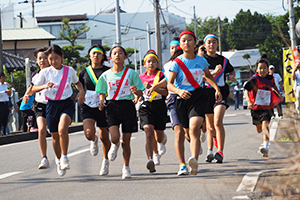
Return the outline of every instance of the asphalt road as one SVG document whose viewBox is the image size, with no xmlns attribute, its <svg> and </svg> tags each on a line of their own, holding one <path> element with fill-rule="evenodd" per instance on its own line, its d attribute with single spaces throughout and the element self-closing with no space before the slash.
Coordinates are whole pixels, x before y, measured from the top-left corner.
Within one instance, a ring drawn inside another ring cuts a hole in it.
<svg viewBox="0 0 300 200">
<path fill-rule="evenodd" d="M 262 142 L 262 135 L 257 134 L 251 122 L 251 118 L 247 110 L 234 111 L 232 105 L 227 111 L 224 120 L 226 132 L 226 139 L 223 164 L 211 163 L 205 163 L 205 156 L 207 151 L 206 143 L 202 143 L 204 151 L 199 158 L 198 174 L 194 176 L 176 176 L 179 168 L 174 149 L 174 135 L 169 123 L 166 132 L 168 136 L 167 153 L 161 157 L 161 165 L 156 166 L 157 173 L 150 174 L 145 166 L 147 159 L 144 146 L 145 136 L 142 131 L 133 134 L 131 146 L 132 152 L 130 165 L 133 178 L 126 180 L 121 180 L 121 171 L 123 163 L 122 156 L 122 148 L 119 149 L 117 159 L 110 163 L 110 171 L 108 176 L 100 176 L 99 171 L 103 156 L 102 151 L 95 157 L 89 153 L 89 143 L 85 138 L 83 132 L 77 132 L 70 135 L 69 156 L 71 168 L 63 178 L 57 175 L 51 138 L 48 138 L 48 157 L 50 161 L 50 169 L 38 170 L 37 167 L 40 161 L 40 155 L 37 140 L 0 146 L 0 199 L 73 199 L 128 199 L 132 200 L 145 199 L 232 199 L 245 173 L 273 168 L 266 159 L 257 153 L 259 146 Z M 278 156 L 276 148 L 270 147 L 269 157 L 276 160 Z M 185 142 L 185 149 L 186 160 L 190 157 L 189 143 Z"/>
</svg>

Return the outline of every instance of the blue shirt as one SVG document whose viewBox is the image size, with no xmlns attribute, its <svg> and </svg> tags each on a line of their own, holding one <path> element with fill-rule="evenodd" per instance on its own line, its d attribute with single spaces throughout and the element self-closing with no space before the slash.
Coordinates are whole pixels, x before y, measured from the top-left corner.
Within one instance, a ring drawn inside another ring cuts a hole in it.
<svg viewBox="0 0 300 200">
<path fill-rule="evenodd" d="M 192 74 L 197 83 L 201 86 L 203 86 L 203 78 L 204 70 L 208 69 L 209 65 L 209 64 L 206 59 L 197 55 L 194 59 L 189 59 L 185 58 L 182 54 L 178 58 L 183 62 L 190 71 Z M 195 89 L 190 83 L 187 79 L 184 73 L 179 66 L 174 60 L 172 63 L 169 71 L 172 71 L 177 73 L 177 75 L 174 82 L 175 87 L 189 91 L 194 91 Z"/>
<path fill-rule="evenodd" d="M 26 110 L 30 110 L 34 101 L 35 97 L 35 95 L 31 95 L 33 96 L 28 96 L 28 98 L 29 98 L 27 103 L 25 105 L 24 101 L 21 102 L 20 109 L 22 111 Z"/>
</svg>

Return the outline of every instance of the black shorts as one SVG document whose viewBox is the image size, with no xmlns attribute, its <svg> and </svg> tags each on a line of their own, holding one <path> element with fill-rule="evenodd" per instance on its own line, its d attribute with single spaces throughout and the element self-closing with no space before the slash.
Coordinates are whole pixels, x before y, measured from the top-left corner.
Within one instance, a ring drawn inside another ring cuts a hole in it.
<svg viewBox="0 0 300 200">
<path fill-rule="evenodd" d="M 272 110 L 251 110 L 252 121 L 253 125 L 261 125 L 263 121 L 267 121 L 270 122 L 272 115 Z"/>
<path fill-rule="evenodd" d="M 194 116 L 199 116 L 204 118 L 205 117 L 207 97 L 206 90 L 207 89 L 199 88 L 194 91 L 191 92 L 191 98 L 190 98 L 186 100 L 182 99 L 178 95 L 175 101 L 176 111 L 178 118 L 183 128 L 189 128 L 189 119 Z"/>
<path fill-rule="evenodd" d="M 227 110 L 229 106 L 227 103 L 227 99 L 229 94 L 229 88 L 227 84 L 226 86 L 222 87 L 220 87 L 221 92 L 222 96 L 222 101 L 221 101 L 217 103 L 215 99 L 215 89 L 213 88 L 208 88 L 206 89 L 208 97 L 207 104 L 206 114 L 213 114 L 214 112 L 214 108 L 218 105 L 225 105 Z"/>
<path fill-rule="evenodd" d="M 143 126 L 149 124 L 153 125 L 155 130 L 165 130 L 166 126 L 167 114 L 167 108 L 165 102 L 162 100 L 157 100 L 152 102 L 144 101 L 141 105 L 139 110 L 140 124 L 140 128 L 144 131 Z"/>
<path fill-rule="evenodd" d="M 101 111 L 97 108 L 99 107 L 93 108 L 92 108 L 85 104 L 82 104 L 81 107 L 81 115 L 83 120 L 86 119 L 92 119 L 96 121 L 96 122 L 97 127 L 102 127 L 100 128 L 108 127 L 107 124 L 105 112 L 106 108 L 103 108 L 105 109 Z"/>
<path fill-rule="evenodd" d="M 73 115 L 75 111 L 75 108 L 74 101 L 69 98 L 68 99 L 62 100 L 48 100 L 48 102 L 46 106 L 46 118 L 48 126 L 49 129 L 51 133 L 54 132 L 58 132 L 58 126 L 61 115 L 65 113 L 65 114 L 69 115 L 72 120 Z"/>
<path fill-rule="evenodd" d="M 116 100 L 111 100 L 107 102 L 106 111 L 106 116 L 108 127 L 108 128 L 115 125 L 118 126 L 122 123 L 122 132 L 125 133 L 131 133 L 136 132 L 138 131 L 137 118 L 137 114 L 136 109 L 134 103 L 130 100 L 120 100 L 114 101 Z"/>
<path fill-rule="evenodd" d="M 46 118 L 46 104 L 42 103 L 37 103 L 34 108 L 34 110 L 36 118 L 41 117 Z"/>
</svg>

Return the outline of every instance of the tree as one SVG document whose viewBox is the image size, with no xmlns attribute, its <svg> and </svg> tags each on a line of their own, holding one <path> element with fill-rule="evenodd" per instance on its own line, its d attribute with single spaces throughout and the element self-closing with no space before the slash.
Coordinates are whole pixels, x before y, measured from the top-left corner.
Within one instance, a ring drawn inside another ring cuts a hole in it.
<svg viewBox="0 0 300 200">
<path fill-rule="evenodd" d="M 69 23 L 70 20 L 67 18 L 65 18 L 61 21 L 63 22 L 63 26 L 59 33 L 59 37 L 61 37 L 61 39 L 66 40 L 70 42 L 70 45 L 62 47 L 62 48 L 64 55 L 64 64 L 69 65 L 75 68 L 76 68 L 76 63 L 80 63 L 87 62 L 89 58 L 85 57 L 80 57 L 80 55 L 79 50 L 83 50 L 85 48 L 84 47 L 80 45 L 76 45 L 76 39 L 83 34 L 89 31 L 90 28 L 86 26 L 86 24 L 83 25 L 75 28 L 76 29 L 72 29 L 70 24 Z"/>
</svg>

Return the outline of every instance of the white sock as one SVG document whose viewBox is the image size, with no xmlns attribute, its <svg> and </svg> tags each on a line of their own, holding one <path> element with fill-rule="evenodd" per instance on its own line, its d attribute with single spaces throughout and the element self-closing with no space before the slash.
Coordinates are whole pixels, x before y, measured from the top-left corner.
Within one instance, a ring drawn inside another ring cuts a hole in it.
<svg viewBox="0 0 300 200">
<path fill-rule="evenodd" d="M 269 142 L 270 141 L 263 141 L 263 145 L 266 150 L 268 150 Z"/>
<path fill-rule="evenodd" d="M 208 150 L 207 155 L 212 154 L 213 154 L 212 150 Z"/>
<path fill-rule="evenodd" d="M 66 160 L 68 159 L 67 155 L 61 155 L 61 159 Z"/>
<path fill-rule="evenodd" d="M 124 169 L 130 169 L 130 167 L 128 166 L 123 165 Z"/>
</svg>

